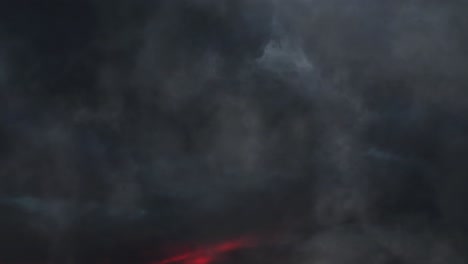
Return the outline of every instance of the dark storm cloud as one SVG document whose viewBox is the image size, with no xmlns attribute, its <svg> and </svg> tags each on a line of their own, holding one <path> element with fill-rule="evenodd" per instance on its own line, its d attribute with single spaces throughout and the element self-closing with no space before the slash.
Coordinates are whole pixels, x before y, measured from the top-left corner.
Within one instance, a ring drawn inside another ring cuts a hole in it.
<svg viewBox="0 0 468 264">
<path fill-rule="evenodd" d="M 47 2 L 31 1 L 30 5 L 2 4 L 0 83 L 2 87 L 0 188 L 1 228 L 7 234 L 0 239 L 0 254 L 14 258 L 25 247 L 33 258 L 48 258 L 50 262 L 82 261 L 122 249 L 132 256 L 151 247 L 159 248 L 169 241 L 208 241 L 249 233 L 285 232 L 283 240 L 295 245 L 287 252 L 286 263 L 459 263 L 464 259 L 458 252 L 465 244 L 467 211 L 464 205 L 466 134 L 465 106 L 466 64 L 464 3 L 451 2 L 339 0 L 245 1 L 117 1 Z M 264 256 L 255 258 L 254 263 L 273 261 Z"/>
</svg>

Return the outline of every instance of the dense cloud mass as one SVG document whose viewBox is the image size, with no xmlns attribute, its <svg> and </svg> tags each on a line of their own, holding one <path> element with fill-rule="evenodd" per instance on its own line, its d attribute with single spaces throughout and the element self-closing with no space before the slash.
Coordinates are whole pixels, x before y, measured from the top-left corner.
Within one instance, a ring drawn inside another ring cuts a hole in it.
<svg viewBox="0 0 468 264">
<path fill-rule="evenodd" d="M 374 0 L 81 0 L 32 0 L 0 2 L 0 263 L 171 263 L 162 261 L 180 245 L 210 244 L 247 235 L 255 237 L 256 247 L 219 263 L 351 264 L 357 263 L 410 264 L 466 263 L 468 242 L 467 168 L 468 146 L 468 18 L 464 1 Z M 181 259 L 178 263 L 209 264 L 211 259 L 199 257 L 194 263 Z"/>
</svg>

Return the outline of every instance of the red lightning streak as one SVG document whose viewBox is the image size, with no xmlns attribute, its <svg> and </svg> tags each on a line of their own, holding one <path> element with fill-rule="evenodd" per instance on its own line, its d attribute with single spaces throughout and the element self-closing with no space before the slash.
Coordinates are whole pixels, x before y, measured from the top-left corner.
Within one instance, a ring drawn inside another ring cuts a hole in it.
<svg viewBox="0 0 468 264">
<path fill-rule="evenodd" d="M 235 251 L 244 248 L 255 246 L 256 244 L 255 240 L 251 239 L 247 239 L 243 238 L 245 239 L 240 239 L 228 241 L 209 246 L 202 247 L 197 249 L 170 257 L 160 261 L 152 262 L 149 264 L 170 264 L 174 263 L 189 264 L 209 264 L 221 256 L 222 254 Z"/>
</svg>

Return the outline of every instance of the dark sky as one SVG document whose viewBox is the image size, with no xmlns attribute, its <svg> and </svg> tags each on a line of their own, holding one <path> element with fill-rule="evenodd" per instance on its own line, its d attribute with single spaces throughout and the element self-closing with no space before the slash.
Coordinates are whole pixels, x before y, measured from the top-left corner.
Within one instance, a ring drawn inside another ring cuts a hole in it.
<svg viewBox="0 0 468 264">
<path fill-rule="evenodd" d="M 462 1 L 318 0 L 170 0 L 151 1 L 111 0 L 32 0 L 0 2 L 0 263 L 116 263 L 155 263 L 167 256 L 167 246 L 209 244 L 246 235 L 255 236 L 259 249 L 224 263 L 352 264 L 357 263 L 465 263 L 468 231 L 467 179 L 468 136 L 468 5 Z"/>
</svg>

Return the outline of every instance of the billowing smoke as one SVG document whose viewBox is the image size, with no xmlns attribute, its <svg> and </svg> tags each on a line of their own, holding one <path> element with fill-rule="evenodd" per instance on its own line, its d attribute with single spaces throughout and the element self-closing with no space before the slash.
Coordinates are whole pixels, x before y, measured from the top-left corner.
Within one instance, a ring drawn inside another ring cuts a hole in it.
<svg viewBox="0 0 468 264">
<path fill-rule="evenodd" d="M 468 22 L 465 11 L 468 5 L 460 1 L 283 0 L 78 1 L 33 1 L 0 4 L 0 121 L 0 263 L 227 263 L 466 263 L 468 221 L 466 164 L 468 123 L 465 117 L 468 79 Z M 199 249 L 183 255 L 178 248 L 199 247 L 210 245 L 211 256 L 199 255 Z M 221 259 L 223 253 L 244 248 L 246 252 Z M 231 247 L 222 247 L 246 236 L 255 238 Z"/>
</svg>

